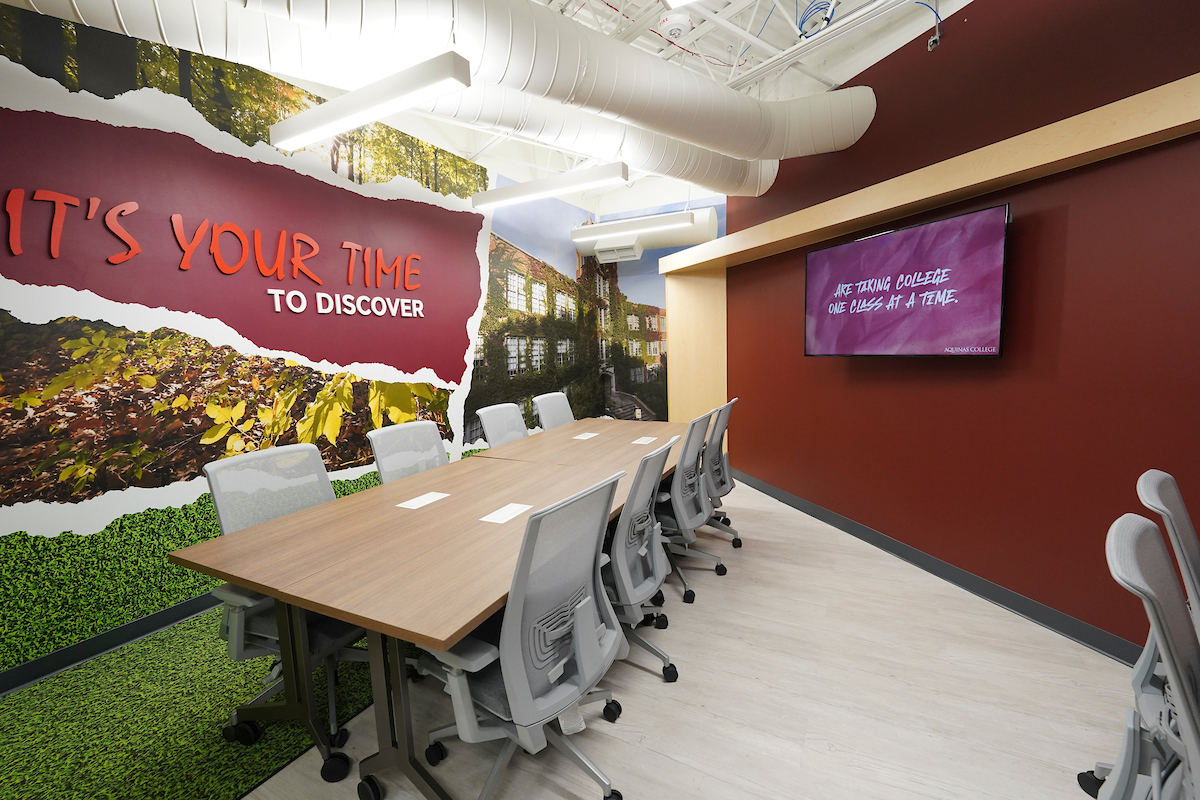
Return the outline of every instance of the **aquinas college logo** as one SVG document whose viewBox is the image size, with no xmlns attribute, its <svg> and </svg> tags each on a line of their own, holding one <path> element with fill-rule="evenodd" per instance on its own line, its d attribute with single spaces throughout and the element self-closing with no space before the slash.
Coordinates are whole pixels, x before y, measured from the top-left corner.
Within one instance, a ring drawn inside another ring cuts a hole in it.
<svg viewBox="0 0 1200 800">
<path fill-rule="evenodd" d="M 998 351 L 996 346 L 947 346 L 943 352 L 947 354 L 996 354 Z"/>
</svg>

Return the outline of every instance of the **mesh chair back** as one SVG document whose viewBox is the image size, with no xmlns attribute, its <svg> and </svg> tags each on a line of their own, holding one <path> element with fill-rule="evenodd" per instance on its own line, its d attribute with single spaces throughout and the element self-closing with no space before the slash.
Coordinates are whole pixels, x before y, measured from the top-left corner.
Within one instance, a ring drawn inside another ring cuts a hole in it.
<svg viewBox="0 0 1200 800">
<path fill-rule="evenodd" d="M 532 399 L 541 423 L 542 430 L 546 430 L 573 422 L 575 419 L 566 394 L 561 392 L 556 392 L 537 396 Z"/>
<path fill-rule="evenodd" d="M 1200 706 L 1198 702 L 1197 679 L 1200 675 L 1200 645 L 1171 560 L 1156 524 L 1135 514 L 1125 514 L 1110 526 L 1106 543 L 1106 553 L 1111 573 L 1117 582 L 1142 599 L 1167 673 L 1179 737 L 1168 727 L 1163 728 L 1171 745 L 1184 761 L 1184 797 L 1195 797 L 1193 766 L 1200 764 Z"/>
<path fill-rule="evenodd" d="M 600 582 L 599 556 L 617 484 L 622 472 L 572 497 L 536 513 L 529 518 L 506 607 L 500 642 L 500 663 L 513 720 L 517 725 L 534 725 L 546 721 L 576 701 L 596 683 L 611 664 L 623 637 Z M 576 653 L 591 642 L 574 640 L 578 637 L 591 637 L 599 651 L 599 662 L 581 665 Z M 576 607 L 585 603 L 583 629 L 577 630 L 574 620 Z"/>
<path fill-rule="evenodd" d="M 709 412 L 690 422 L 683 438 L 670 492 L 672 505 L 679 528 L 685 530 L 695 530 L 708 520 L 713 511 L 710 499 L 703 480 L 701 459 L 702 451 L 709 422 L 714 412 Z"/>
<path fill-rule="evenodd" d="M 497 447 L 503 444 L 528 436 L 528 430 L 525 425 L 523 416 L 517 405 L 512 403 L 505 403 L 478 409 L 477 414 L 484 429 L 484 433 L 490 447 Z"/>
<path fill-rule="evenodd" d="M 1137 482 L 1137 491 L 1140 499 L 1145 506 L 1161 515 L 1174 551 L 1192 609 L 1200 614 L 1200 544 L 1175 479 L 1170 474 L 1153 468 L 1144 473 Z"/>
<path fill-rule="evenodd" d="M 387 483 L 447 463 L 448 459 L 442 439 L 436 423 L 429 421 L 414 421 L 368 431 L 367 435 L 371 444 L 381 481 Z"/>
<path fill-rule="evenodd" d="M 239 455 L 209 463 L 204 468 L 217 513 L 222 533 L 227 534 L 336 499 L 318 448 L 312 444 L 297 444 L 272 448 Z"/>
<path fill-rule="evenodd" d="M 654 515 L 654 505 L 658 487 L 671 448 L 681 437 L 675 436 L 662 447 L 644 457 L 640 463 L 613 536 L 609 552 L 617 601 L 621 606 L 641 605 L 655 594 L 670 570 L 670 566 L 661 543 L 661 528 Z"/>
<path fill-rule="evenodd" d="M 712 425 L 704 448 L 703 463 L 705 476 L 708 481 L 710 497 L 715 498 L 723 497 L 731 491 L 735 484 L 729 469 L 728 455 L 724 450 L 724 440 L 733 404 L 739 399 L 735 397 L 726 404 L 716 410 Z"/>
</svg>

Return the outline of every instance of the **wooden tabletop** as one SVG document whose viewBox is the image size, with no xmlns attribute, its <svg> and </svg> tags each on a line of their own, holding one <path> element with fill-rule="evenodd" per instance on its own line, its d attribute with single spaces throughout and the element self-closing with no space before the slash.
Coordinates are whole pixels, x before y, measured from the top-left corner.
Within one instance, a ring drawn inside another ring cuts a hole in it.
<svg viewBox="0 0 1200 800">
<path fill-rule="evenodd" d="M 683 431 L 685 425 L 610 420 L 581 420 L 483 453 L 174 552 L 169 561 L 306 608 L 408 641 L 438 649 L 447 649 L 505 604 L 528 516 L 624 470 L 611 514 L 619 514 L 640 459 Z M 526 504 L 531 508 L 502 524 L 483 522 L 480 518 L 510 503 Z M 445 492 L 449 496 L 418 509 L 400 509 L 396 505 L 432 491 Z M 633 446 L 633 439 L 654 436 L 654 442 Z M 600 435 L 581 441 L 573 436 L 592 431 Z"/>
</svg>

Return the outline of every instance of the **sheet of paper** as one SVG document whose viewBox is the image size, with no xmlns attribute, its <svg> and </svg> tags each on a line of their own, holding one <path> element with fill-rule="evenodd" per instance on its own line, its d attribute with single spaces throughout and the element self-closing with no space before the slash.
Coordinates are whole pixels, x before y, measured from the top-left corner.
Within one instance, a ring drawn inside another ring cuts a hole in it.
<svg viewBox="0 0 1200 800">
<path fill-rule="evenodd" d="M 417 509 L 449 496 L 450 494 L 432 491 L 396 505 L 397 508 L 413 509 Z"/>
<path fill-rule="evenodd" d="M 643 445 L 651 443 L 655 441 L 657 437 L 643 437 L 633 440 L 632 444 L 639 445 Z"/>
<path fill-rule="evenodd" d="M 573 437 L 573 439 L 582 440 L 586 440 L 598 436 L 598 433 L 588 432 Z"/>
<path fill-rule="evenodd" d="M 504 523 L 512 519 L 533 507 L 532 506 L 518 503 L 510 503 L 481 518 L 480 521 L 496 523 Z"/>
</svg>

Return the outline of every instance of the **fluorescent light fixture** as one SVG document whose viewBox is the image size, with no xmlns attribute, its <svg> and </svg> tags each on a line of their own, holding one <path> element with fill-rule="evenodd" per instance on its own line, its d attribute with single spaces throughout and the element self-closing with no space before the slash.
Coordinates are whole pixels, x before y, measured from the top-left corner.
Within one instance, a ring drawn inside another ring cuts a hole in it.
<svg viewBox="0 0 1200 800">
<path fill-rule="evenodd" d="M 284 150 L 294 150 L 345 131 L 354 129 L 404 109 L 429 101 L 470 86 L 470 63 L 456 52 L 447 52 L 290 117 L 270 126 L 270 144 Z"/>
<path fill-rule="evenodd" d="M 512 185 L 477 193 L 471 197 L 473 207 L 482 210 L 540 199 L 603 186 L 609 186 L 628 182 L 628 166 L 622 162 L 615 162 Z"/>
<path fill-rule="evenodd" d="M 695 0 L 661 0 L 663 5 L 669 10 L 673 10 L 690 4 L 697 1 Z"/>
<path fill-rule="evenodd" d="M 610 237 L 631 236 L 644 233 L 687 227 L 693 225 L 695 221 L 694 211 L 682 211 L 658 215 L 626 219 L 580 226 L 572 230 L 571 238 L 574 243 L 588 242 Z"/>
</svg>

